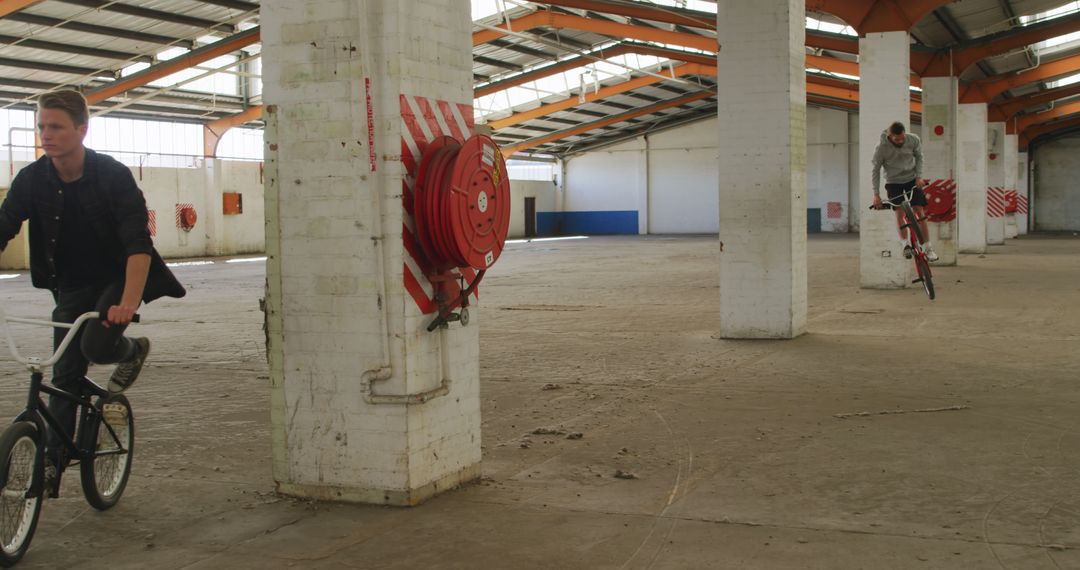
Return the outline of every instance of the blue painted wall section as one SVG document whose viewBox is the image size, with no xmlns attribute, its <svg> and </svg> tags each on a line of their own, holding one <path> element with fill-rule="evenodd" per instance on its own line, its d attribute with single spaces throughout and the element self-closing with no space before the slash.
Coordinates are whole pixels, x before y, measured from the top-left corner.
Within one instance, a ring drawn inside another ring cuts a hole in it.
<svg viewBox="0 0 1080 570">
<path fill-rule="evenodd" d="M 577 235 L 638 235 L 638 211 L 580 211 L 578 212 L 537 212 L 537 233 L 542 236 Z"/>
</svg>

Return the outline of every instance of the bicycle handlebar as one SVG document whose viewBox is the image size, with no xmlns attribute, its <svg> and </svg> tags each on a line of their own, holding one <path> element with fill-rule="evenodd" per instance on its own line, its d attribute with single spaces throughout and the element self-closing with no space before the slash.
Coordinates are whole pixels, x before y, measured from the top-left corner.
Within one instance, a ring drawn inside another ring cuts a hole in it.
<svg viewBox="0 0 1080 570">
<path fill-rule="evenodd" d="M 73 323 L 65 323 L 16 317 L 8 317 L 0 306 L 0 326 L 6 338 L 10 352 L 16 361 L 27 366 L 43 368 L 54 364 L 66 350 L 72 341 L 75 335 L 85 322 L 92 319 L 101 319 L 101 314 L 95 310 L 81 314 Z M 69 329 L 60 344 L 51 356 L 43 361 L 36 357 L 25 357 L 20 354 L 15 344 L 14 339 L 8 327 L 8 322 Z M 140 316 L 136 314 L 132 317 L 132 322 L 140 322 Z"/>
</svg>

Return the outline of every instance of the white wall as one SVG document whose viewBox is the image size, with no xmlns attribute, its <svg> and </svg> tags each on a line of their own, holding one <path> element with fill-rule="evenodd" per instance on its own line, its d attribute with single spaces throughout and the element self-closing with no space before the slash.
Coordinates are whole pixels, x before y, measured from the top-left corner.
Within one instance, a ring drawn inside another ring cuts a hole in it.
<svg viewBox="0 0 1080 570">
<path fill-rule="evenodd" d="M 556 210 L 556 187 L 554 182 L 546 181 L 510 180 L 511 198 L 511 215 L 508 238 L 520 238 L 525 236 L 525 197 L 531 197 L 536 199 L 536 212 L 551 212 Z"/>
<path fill-rule="evenodd" d="M 156 218 L 156 234 L 153 239 L 155 246 L 164 258 L 174 258 L 238 255 L 265 251 L 265 223 L 262 172 L 260 162 L 211 160 L 200 162 L 200 166 L 195 168 L 130 167 L 133 177 L 146 198 L 148 209 L 154 211 Z M 197 213 L 198 219 L 194 228 L 187 233 L 176 226 L 176 204 L 193 204 Z M 225 191 L 242 193 L 243 214 L 226 216 L 222 212 L 222 195 Z M 6 170 L 2 175 L 5 188 L 11 182 Z M 28 163 L 15 163 L 15 173 Z"/>
<path fill-rule="evenodd" d="M 849 228 L 848 216 L 849 212 L 849 150 L 848 113 L 844 111 L 816 108 L 807 108 L 807 208 L 821 208 L 821 228 L 823 232 L 847 232 Z M 831 218 L 829 203 L 837 203 L 841 206 L 839 212 L 834 210 Z"/>
<path fill-rule="evenodd" d="M 1034 212 L 1034 229 L 1038 231 L 1080 231 L 1080 187 L 1076 183 L 1076 172 L 1077 158 L 1080 154 L 1080 136 L 1073 136 L 1050 141 L 1035 147 L 1034 154 L 1035 172 L 1032 180 L 1034 184 L 1033 200 Z"/>
<path fill-rule="evenodd" d="M 628 141 L 603 149 L 570 158 L 566 163 L 565 190 L 563 212 L 638 211 L 641 233 L 717 233 L 719 221 L 717 154 L 718 119 L 713 118 Z M 808 108 L 808 208 L 822 208 L 822 231 L 848 231 L 850 131 L 847 112 L 818 108 Z M 829 202 L 840 202 L 843 212 L 840 217 L 830 220 L 827 215 Z"/>
</svg>

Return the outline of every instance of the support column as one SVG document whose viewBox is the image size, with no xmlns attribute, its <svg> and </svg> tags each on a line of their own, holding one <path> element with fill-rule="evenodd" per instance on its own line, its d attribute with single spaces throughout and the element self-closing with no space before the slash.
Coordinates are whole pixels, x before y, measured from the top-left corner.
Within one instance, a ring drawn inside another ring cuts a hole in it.
<svg viewBox="0 0 1080 570">
<path fill-rule="evenodd" d="M 1003 245 L 1005 238 L 1005 141 L 1005 134 L 1006 126 L 1004 122 L 989 122 L 987 130 L 987 201 L 986 236 L 988 245 Z"/>
<path fill-rule="evenodd" d="M 1018 158 L 1018 136 L 1014 134 L 1006 134 L 1004 141 L 1004 187 L 1006 192 L 1007 204 L 1011 204 L 1014 199 L 1019 210 L 1019 203 L 1017 190 Z M 1015 239 L 1019 234 L 1018 221 L 1018 211 L 1011 212 L 1007 211 L 1004 219 L 1005 223 L 1005 239 Z"/>
<path fill-rule="evenodd" d="M 718 84 L 720 196 L 720 281 L 721 335 L 725 338 L 793 338 L 805 332 L 807 308 L 806 211 L 805 0 L 731 0 L 718 4 L 717 29 L 723 48 L 718 55 L 718 73 L 733 79 Z"/>
<path fill-rule="evenodd" d="M 924 177 L 931 182 L 927 190 L 931 203 L 927 210 L 930 215 L 928 225 L 929 237 L 939 258 L 935 265 L 955 265 L 957 261 L 956 182 L 957 143 L 957 103 L 958 79 L 954 77 L 925 77 L 922 84 Z M 938 207 L 952 203 L 952 212 L 943 212 Z"/>
<path fill-rule="evenodd" d="M 957 113 L 958 121 L 958 249 L 960 253 L 982 253 L 986 252 L 987 206 L 987 108 L 985 104 L 959 104 Z"/>
<path fill-rule="evenodd" d="M 454 0 L 322 0 L 318 3 L 264 0 L 261 11 L 266 111 L 267 300 L 274 477 L 281 492 L 311 498 L 409 506 L 480 476 L 480 418 L 478 384 L 478 329 L 484 313 L 471 306 L 472 324 L 429 333 L 423 329 L 432 317 L 419 305 L 431 288 L 408 248 L 412 221 L 401 199 L 410 189 L 403 160 L 415 158 L 429 133 L 467 134 L 471 127 L 471 16 L 467 4 Z"/>
<path fill-rule="evenodd" d="M 891 210 L 867 211 L 873 200 L 872 177 L 872 159 L 883 132 L 895 121 L 903 122 L 910 129 L 910 45 L 908 32 L 869 33 L 859 41 L 860 79 L 859 128 L 859 188 L 860 202 L 857 206 L 861 214 L 860 235 L 860 268 L 861 286 L 865 288 L 892 289 L 903 288 L 908 285 L 912 264 L 903 258 L 895 216 Z M 882 171 L 881 194 L 884 200 L 886 195 L 884 170 Z"/>
<path fill-rule="evenodd" d="M 1018 152 L 1017 169 L 1017 179 L 1018 209 L 1016 218 L 1018 230 L 1018 235 L 1027 235 L 1029 232 L 1029 187 L 1029 173 L 1028 152 Z"/>
</svg>

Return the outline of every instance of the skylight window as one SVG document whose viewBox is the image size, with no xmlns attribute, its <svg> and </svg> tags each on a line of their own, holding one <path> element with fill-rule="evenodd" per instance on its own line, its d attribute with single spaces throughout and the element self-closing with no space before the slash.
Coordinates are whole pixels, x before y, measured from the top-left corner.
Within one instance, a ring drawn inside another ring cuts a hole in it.
<svg viewBox="0 0 1080 570">
<path fill-rule="evenodd" d="M 1080 1 L 1074 0 L 1050 10 L 1032 15 L 1019 17 L 1020 24 L 1026 26 L 1058 18 L 1080 12 Z M 1035 44 L 1031 47 L 1042 56 L 1074 47 L 1080 43 L 1080 31 L 1058 36 Z"/>
</svg>

